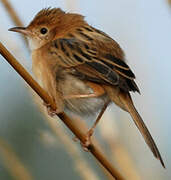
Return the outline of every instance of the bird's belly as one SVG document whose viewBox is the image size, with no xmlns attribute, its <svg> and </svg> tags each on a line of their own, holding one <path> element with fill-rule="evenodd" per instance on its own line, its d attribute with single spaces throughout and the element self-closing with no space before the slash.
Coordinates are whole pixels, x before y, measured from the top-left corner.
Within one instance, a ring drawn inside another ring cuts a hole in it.
<svg viewBox="0 0 171 180">
<path fill-rule="evenodd" d="M 64 80 L 60 83 L 60 91 L 62 92 L 64 99 L 65 110 L 67 110 L 71 111 L 80 115 L 91 115 L 95 114 L 98 110 L 100 110 L 106 101 L 108 100 L 108 96 L 105 94 L 101 96 L 95 97 L 74 97 L 74 95 L 83 95 L 92 94 L 93 92 L 93 90 L 83 81 L 74 76 L 70 75 L 67 75 Z M 71 95 L 71 99 L 66 97 L 70 97 Z"/>
</svg>

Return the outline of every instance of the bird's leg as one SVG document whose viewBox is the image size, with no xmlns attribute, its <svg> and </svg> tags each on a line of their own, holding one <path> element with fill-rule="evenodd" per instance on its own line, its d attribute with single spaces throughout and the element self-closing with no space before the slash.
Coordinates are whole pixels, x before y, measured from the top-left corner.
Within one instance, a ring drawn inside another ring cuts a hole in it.
<svg viewBox="0 0 171 180">
<path fill-rule="evenodd" d="M 107 101 L 104 105 L 99 114 L 98 115 L 98 116 L 94 124 L 93 125 L 86 134 L 85 137 L 85 141 L 86 142 L 82 143 L 81 144 L 86 152 L 87 150 L 88 152 L 88 148 L 91 143 L 91 136 L 92 136 L 97 125 L 100 120 L 106 109 L 109 104 L 109 101 Z"/>
<path fill-rule="evenodd" d="M 93 91 L 93 93 L 85 94 L 71 95 L 64 96 L 65 99 L 82 98 L 90 98 L 97 97 L 101 96 L 105 94 L 105 92 L 104 88 L 97 84 L 89 82 L 86 82 L 86 83 Z"/>
</svg>

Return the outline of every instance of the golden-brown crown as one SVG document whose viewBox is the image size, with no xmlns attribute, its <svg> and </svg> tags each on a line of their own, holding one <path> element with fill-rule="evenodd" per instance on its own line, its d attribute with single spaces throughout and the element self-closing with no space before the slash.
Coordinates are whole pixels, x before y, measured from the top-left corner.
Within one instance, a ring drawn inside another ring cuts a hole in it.
<svg viewBox="0 0 171 180">
<path fill-rule="evenodd" d="M 47 24 L 51 25 L 59 23 L 60 17 L 64 15 L 66 13 L 59 8 L 46 8 L 44 9 L 43 9 L 37 13 L 37 14 L 34 18 L 29 25 L 30 26 L 45 24 Z"/>
<path fill-rule="evenodd" d="M 84 22 L 84 17 L 82 15 L 71 13 L 66 13 L 59 8 L 45 8 L 38 12 L 37 14 L 31 22 L 28 27 L 30 27 L 42 25 L 63 25 L 67 23 L 69 23 L 72 27 L 72 23 L 74 24 L 78 23 L 79 24 L 80 22 Z"/>
</svg>

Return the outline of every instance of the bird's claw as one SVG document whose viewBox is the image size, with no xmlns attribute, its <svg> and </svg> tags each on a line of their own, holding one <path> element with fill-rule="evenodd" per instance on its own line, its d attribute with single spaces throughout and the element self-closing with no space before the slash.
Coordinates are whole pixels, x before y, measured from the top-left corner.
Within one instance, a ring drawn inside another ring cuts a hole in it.
<svg viewBox="0 0 171 180">
<path fill-rule="evenodd" d="M 94 129 L 91 129 L 86 133 L 84 142 L 81 142 L 81 145 L 84 151 L 89 152 L 91 144 L 91 136 L 92 136 L 94 131 L 92 130 Z"/>
<path fill-rule="evenodd" d="M 59 111 L 57 109 L 55 110 L 52 109 L 50 104 L 49 104 L 45 102 L 43 102 L 43 106 L 44 104 L 46 106 L 48 115 L 52 117 L 57 116 L 55 115 L 59 114 Z"/>
</svg>

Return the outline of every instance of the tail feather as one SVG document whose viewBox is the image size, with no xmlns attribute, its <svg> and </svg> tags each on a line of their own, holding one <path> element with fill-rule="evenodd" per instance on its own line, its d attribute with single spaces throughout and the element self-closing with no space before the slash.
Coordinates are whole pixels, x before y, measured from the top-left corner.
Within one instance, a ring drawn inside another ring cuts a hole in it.
<svg viewBox="0 0 171 180">
<path fill-rule="evenodd" d="M 141 117 L 137 111 L 133 103 L 130 95 L 125 93 L 120 93 L 120 99 L 124 105 L 126 110 L 130 113 L 131 116 L 134 121 L 134 122 L 141 133 L 145 140 L 145 141 L 153 153 L 156 158 L 159 159 L 163 167 L 165 168 L 165 165 L 163 161 L 159 151 L 151 135 L 146 126 Z"/>
</svg>

